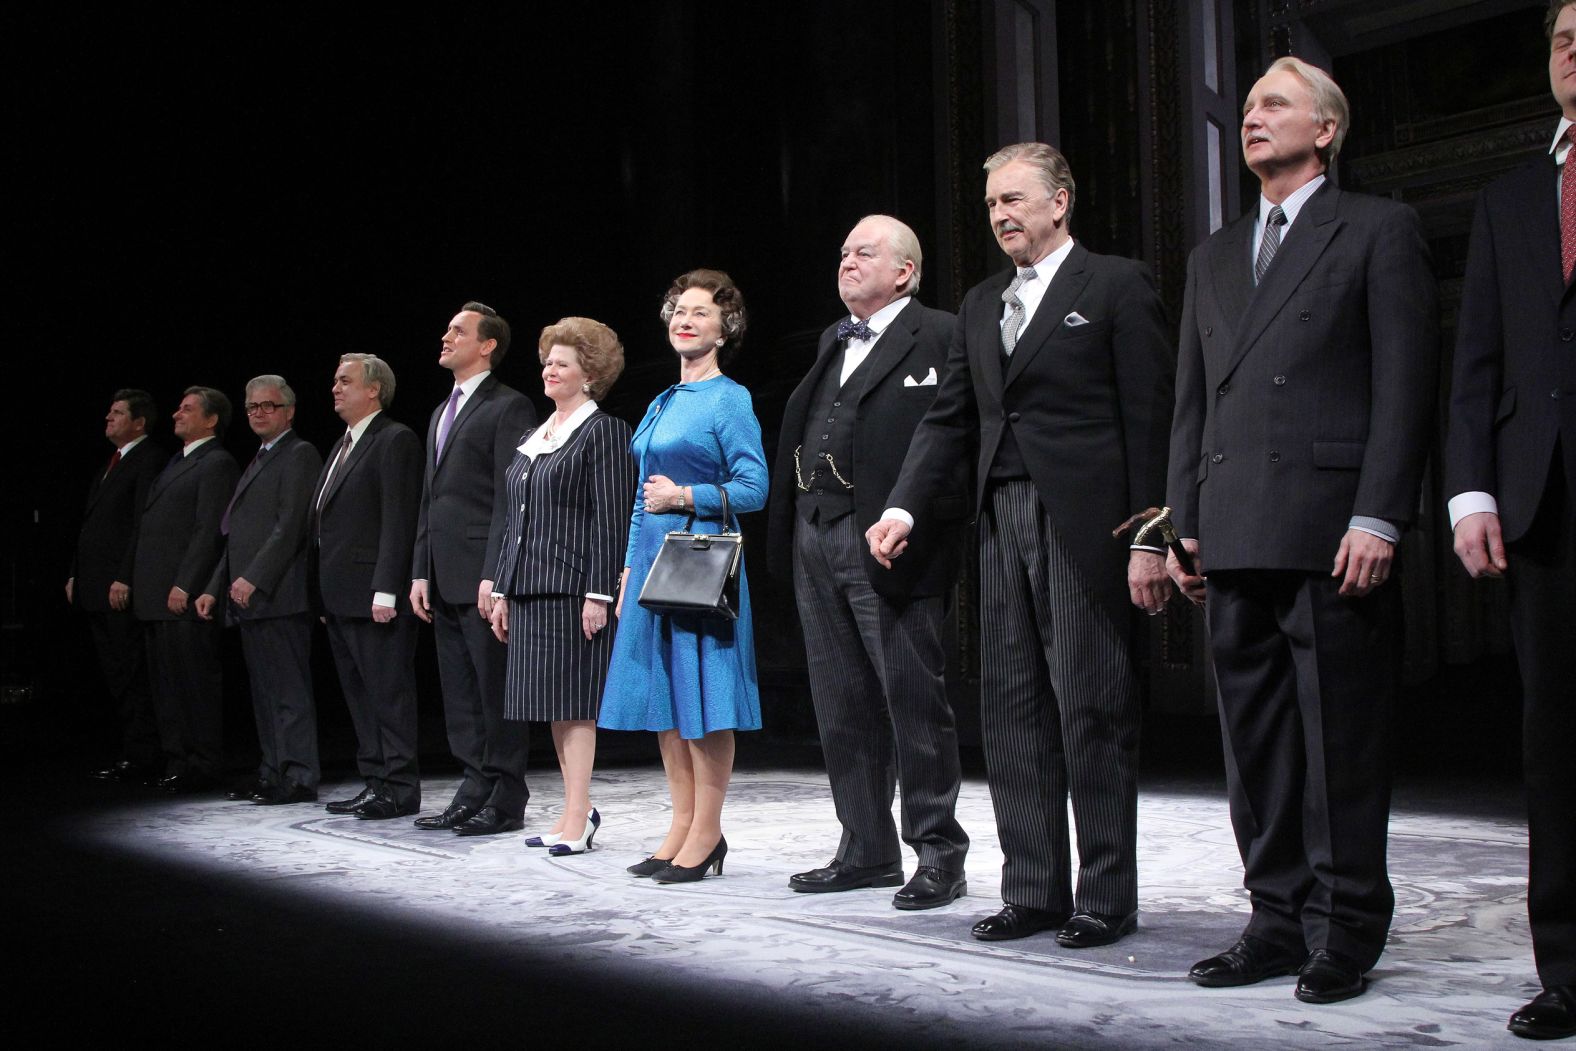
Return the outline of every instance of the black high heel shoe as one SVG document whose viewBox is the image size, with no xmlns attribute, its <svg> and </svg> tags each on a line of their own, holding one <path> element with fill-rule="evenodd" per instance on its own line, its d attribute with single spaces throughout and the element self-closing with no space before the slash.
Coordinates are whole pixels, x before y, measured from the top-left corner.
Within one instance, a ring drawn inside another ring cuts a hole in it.
<svg viewBox="0 0 1576 1051">
<path fill-rule="evenodd" d="M 662 859 L 652 855 L 642 861 L 627 867 L 626 872 L 637 877 L 649 877 L 671 865 L 672 859 Z"/>
<path fill-rule="evenodd" d="M 720 876 L 728 848 L 725 837 L 721 837 L 709 856 L 699 865 L 692 867 L 679 866 L 670 862 L 662 869 L 654 873 L 651 878 L 658 883 L 683 883 L 700 881 L 710 869 Z"/>
</svg>

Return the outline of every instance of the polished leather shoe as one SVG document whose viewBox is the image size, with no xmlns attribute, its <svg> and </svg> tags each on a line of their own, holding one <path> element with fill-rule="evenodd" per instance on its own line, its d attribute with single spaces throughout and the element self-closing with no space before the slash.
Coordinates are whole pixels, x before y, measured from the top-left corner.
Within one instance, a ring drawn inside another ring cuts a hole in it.
<svg viewBox="0 0 1576 1051">
<path fill-rule="evenodd" d="M 156 786 L 162 792 L 173 795 L 190 794 L 211 790 L 216 786 L 216 780 L 210 776 L 193 771 L 169 775 L 159 780 Z"/>
<path fill-rule="evenodd" d="M 901 886 L 903 882 L 901 863 L 897 861 L 873 866 L 855 866 L 835 858 L 824 867 L 792 875 L 788 880 L 791 890 L 807 893 L 831 893 L 863 888 L 880 888 Z"/>
<path fill-rule="evenodd" d="M 244 786 L 229 790 L 226 794 L 226 798 L 231 801 L 255 801 L 258 796 L 274 792 L 274 786 L 267 782 L 259 780 Z"/>
<path fill-rule="evenodd" d="M 1063 948 L 1081 949 L 1113 944 L 1137 929 L 1137 912 L 1122 916 L 1107 916 L 1090 912 L 1078 911 L 1073 914 L 1058 932 L 1057 941 Z"/>
<path fill-rule="evenodd" d="M 413 823 L 416 828 L 429 831 L 450 830 L 474 817 L 478 808 L 454 802 L 439 814 L 416 818 Z"/>
<path fill-rule="evenodd" d="M 1039 932 L 1063 926 L 1069 918 L 1069 913 L 1043 910 L 1008 903 L 998 912 L 975 923 L 971 930 L 973 937 L 983 941 L 1000 941 L 1024 938 Z"/>
<path fill-rule="evenodd" d="M 359 794 L 352 798 L 327 802 L 324 807 L 327 812 L 333 814 L 351 814 L 359 807 L 373 798 L 375 794 L 371 787 L 365 787 Z"/>
<path fill-rule="evenodd" d="M 483 807 L 467 820 L 455 826 L 453 830 L 459 836 L 482 836 L 506 833 L 523 829 L 524 824 L 522 816 L 506 817 L 496 806 L 488 805 Z"/>
<path fill-rule="evenodd" d="M 1234 987 L 1255 984 L 1269 978 L 1298 974 L 1305 955 L 1299 951 L 1282 949 L 1256 937 L 1244 935 L 1230 948 L 1224 952 L 1196 963 L 1189 971 L 1188 978 L 1202 987 Z"/>
<path fill-rule="evenodd" d="M 905 886 L 894 895 L 893 906 L 901 910 L 923 910 L 941 907 L 949 904 L 967 893 L 967 883 L 963 874 L 931 866 L 920 866 Z"/>
<path fill-rule="evenodd" d="M 1305 1003 L 1325 1004 L 1343 1001 L 1362 994 L 1366 987 L 1360 968 L 1345 957 L 1326 949 L 1314 949 L 1301 967 L 1295 993 L 1297 998 Z"/>
<path fill-rule="evenodd" d="M 252 803 L 266 806 L 299 804 L 300 803 L 315 803 L 318 798 L 317 790 L 298 784 L 293 784 L 286 787 L 270 787 L 266 793 L 253 794 Z"/>
<path fill-rule="evenodd" d="M 153 774 L 152 769 L 128 760 L 122 760 L 107 768 L 91 772 L 90 776 L 95 779 L 108 782 L 129 783 L 146 782 Z"/>
<path fill-rule="evenodd" d="M 374 795 L 351 812 L 359 819 L 368 820 L 383 820 L 406 816 L 418 812 L 419 808 L 418 804 L 400 805 L 390 797 Z"/>
<path fill-rule="evenodd" d="M 1576 1036 L 1576 989 L 1568 985 L 1547 988 L 1535 998 L 1512 1015 L 1507 1026 L 1508 1030 L 1517 1036 L 1533 1039 L 1559 1039 Z"/>
</svg>

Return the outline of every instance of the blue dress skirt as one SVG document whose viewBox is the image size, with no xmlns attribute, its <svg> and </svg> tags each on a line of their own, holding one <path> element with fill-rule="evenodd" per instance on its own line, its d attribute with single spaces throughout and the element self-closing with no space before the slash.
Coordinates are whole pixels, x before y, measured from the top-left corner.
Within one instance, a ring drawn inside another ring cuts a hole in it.
<svg viewBox="0 0 1576 1051">
<path fill-rule="evenodd" d="M 633 511 L 625 564 L 630 570 L 598 724 L 605 729 L 658 731 L 677 730 L 684 739 L 697 739 L 716 730 L 759 730 L 761 723 L 750 601 L 742 564 L 740 574 L 740 614 L 737 620 L 656 614 L 637 604 L 641 588 L 667 532 L 686 528 L 687 513 L 647 513 L 638 494 Z M 721 532 L 719 487 L 727 490 L 731 513 L 751 512 L 764 507 L 769 483 L 759 426 L 748 390 L 722 375 L 702 382 L 675 384 L 656 398 L 635 432 L 630 448 L 639 463 L 640 481 L 662 474 L 678 485 L 692 487 L 696 532 Z"/>
</svg>

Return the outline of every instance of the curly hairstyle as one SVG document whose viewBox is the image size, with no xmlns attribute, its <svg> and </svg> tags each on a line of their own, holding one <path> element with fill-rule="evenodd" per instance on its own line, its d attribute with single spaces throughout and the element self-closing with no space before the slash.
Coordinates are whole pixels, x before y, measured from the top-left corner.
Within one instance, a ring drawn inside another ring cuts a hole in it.
<svg viewBox="0 0 1576 1051">
<path fill-rule="evenodd" d="M 666 294 L 660 313 L 663 324 L 668 324 L 674 315 L 677 301 L 684 292 L 692 288 L 700 288 L 709 291 L 720 310 L 724 342 L 719 351 L 719 362 L 728 363 L 740 348 L 747 325 L 747 315 L 743 295 L 728 274 L 719 270 L 700 268 L 685 273 L 676 278 Z"/>
</svg>

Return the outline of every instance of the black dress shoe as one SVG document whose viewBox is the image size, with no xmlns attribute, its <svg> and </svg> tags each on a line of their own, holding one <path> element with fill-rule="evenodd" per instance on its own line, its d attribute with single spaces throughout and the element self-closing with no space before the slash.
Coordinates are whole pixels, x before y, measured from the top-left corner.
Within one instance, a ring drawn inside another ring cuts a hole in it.
<svg viewBox="0 0 1576 1051">
<path fill-rule="evenodd" d="M 1548 1040 L 1576 1036 L 1576 989 L 1568 985 L 1545 988 L 1543 992 L 1512 1015 L 1507 1026 L 1509 1031 L 1520 1037 Z"/>
<path fill-rule="evenodd" d="M 317 790 L 298 784 L 293 784 L 285 788 L 272 787 L 265 793 L 256 794 L 252 798 L 253 803 L 267 806 L 306 803 L 315 803 L 318 798 Z"/>
<path fill-rule="evenodd" d="M 418 812 L 419 808 L 418 804 L 400 805 L 390 797 L 375 795 L 351 811 L 358 819 L 369 820 L 385 820 L 409 815 Z"/>
<path fill-rule="evenodd" d="M 1300 971 L 1295 993 L 1297 998 L 1305 1003 L 1325 1004 L 1343 1001 L 1362 994 L 1366 987 L 1360 968 L 1345 957 L 1326 949 L 1317 949 L 1310 952 Z"/>
<path fill-rule="evenodd" d="M 169 775 L 158 781 L 156 787 L 162 792 L 173 795 L 192 794 L 211 790 L 217 786 L 214 777 L 194 771 Z"/>
<path fill-rule="evenodd" d="M 145 782 L 155 774 L 152 768 L 126 760 L 122 760 L 107 768 L 91 772 L 90 776 L 96 780 L 121 783 L 130 783 Z"/>
<path fill-rule="evenodd" d="M 459 836 L 483 836 L 523 830 L 523 816 L 507 817 L 495 806 L 488 805 L 483 807 L 467 820 L 454 826 L 453 831 Z"/>
<path fill-rule="evenodd" d="M 334 801 L 330 801 L 325 804 L 325 810 L 332 814 L 350 814 L 363 804 L 374 798 L 375 794 L 371 787 L 365 787 L 359 794 L 352 798 Z"/>
<path fill-rule="evenodd" d="M 466 805 L 454 803 L 439 814 L 417 818 L 413 823 L 416 828 L 429 831 L 450 830 L 472 818 L 477 812 L 477 808 Z"/>
<path fill-rule="evenodd" d="M 1023 938 L 1048 929 L 1059 928 L 1068 921 L 1069 915 L 1063 912 L 1042 910 L 1008 903 L 997 913 L 974 924 L 971 932 L 976 939 L 987 941 L 999 941 Z"/>
<path fill-rule="evenodd" d="M 1269 978 L 1298 974 L 1305 955 L 1299 951 L 1282 949 L 1256 937 L 1244 935 L 1229 950 L 1194 964 L 1188 974 L 1189 979 L 1202 987 L 1234 987 L 1254 984 Z"/>
<path fill-rule="evenodd" d="M 267 782 L 259 780 L 245 786 L 229 790 L 226 794 L 226 798 L 231 801 L 251 801 L 255 803 L 257 796 L 271 794 L 274 790 L 274 786 Z"/>
<path fill-rule="evenodd" d="M 901 910 L 921 910 L 937 908 L 947 905 L 966 894 L 968 885 L 963 874 L 931 866 L 920 866 L 905 886 L 894 895 L 893 906 Z"/>
<path fill-rule="evenodd" d="M 879 888 L 900 886 L 903 882 L 901 863 L 897 861 L 873 866 L 854 866 L 834 858 L 827 866 L 792 875 L 788 881 L 791 889 L 798 892 L 813 893 L 838 892 L 862 888 Z"/>
<path fill-rule="evenodd" d="M 1090 912 L 1078 911 L 1073 914 L 1057 935 L 1057 943 L 1066 948 L 1080 949 L 1113 944 L 1137 929 L 1137 912 L 1122 916 L 1107 916 Z"/>
</svg>

